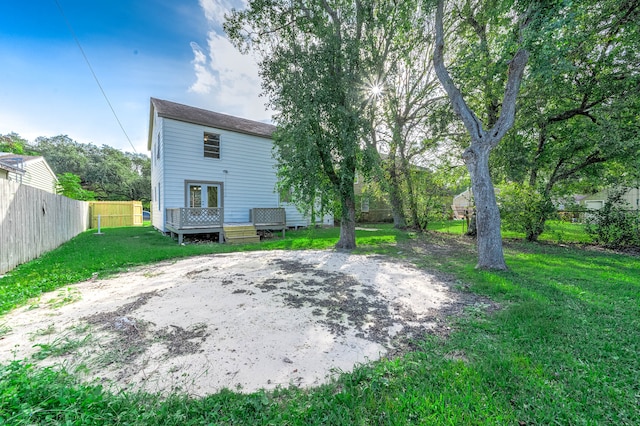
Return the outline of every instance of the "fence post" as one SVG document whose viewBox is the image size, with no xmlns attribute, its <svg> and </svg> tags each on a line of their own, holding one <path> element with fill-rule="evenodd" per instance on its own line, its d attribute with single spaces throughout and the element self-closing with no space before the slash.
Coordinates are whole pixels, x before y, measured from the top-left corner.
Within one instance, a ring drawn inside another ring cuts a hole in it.
<svg viewBox="0 0 640 426">
<path fill-rule="evenodd" d="M 101 215 L 98 215 L 98 233 L 97 231 L 96 235 L 100 235 L 102 234 L 101 229 Z"/>
</svg>

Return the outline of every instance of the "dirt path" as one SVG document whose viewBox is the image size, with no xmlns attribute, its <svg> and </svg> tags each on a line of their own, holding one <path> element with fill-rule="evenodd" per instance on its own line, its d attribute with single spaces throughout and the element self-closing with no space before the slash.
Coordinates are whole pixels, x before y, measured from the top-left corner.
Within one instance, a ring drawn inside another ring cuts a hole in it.
<svg viewBox="0 0 640 426">
<path fill-rule="evenodd" d="M 447 333 L 445 315 L 461 311 L 465 305 L 479 302 L 451 290 L 448 284 L 417 268 L 385 257 L 354 255 L 332 251 L 269 251 L 205 256 L 148 266 L 110 279 L 84 282 L 46 295 L 31 305 L 15 310 L 1 319 L 12 331 L 0 339 L 0 361 L 27 358 L 42 365 L 61 365 L 85 378 L 123 389 L 142 389 L 161 392 L 180 391 L 195 395 L 204 395 L 225 388 L 247 392 L 279 386 L 314 386 L 326 381 L 336 372 L 351 370 L 354 365 L 405 351 L 413 338 L 428 332 Z"/>
</svg>

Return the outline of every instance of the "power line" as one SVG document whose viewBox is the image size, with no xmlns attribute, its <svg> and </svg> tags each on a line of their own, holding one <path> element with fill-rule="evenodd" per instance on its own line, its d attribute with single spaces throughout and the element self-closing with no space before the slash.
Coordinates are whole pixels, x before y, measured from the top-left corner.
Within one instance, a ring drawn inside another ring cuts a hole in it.
<svg viewBox="0 0 640 426">
<path fill-rule="evenodd" d="M 116 120 L 121 129 L 129 143 L 135 153 L 138 153 L 135 147 L 131 141 L 118 116 L 110 101 L 97 76 L 88 58 L 83 49 L 77 36 L 65 14 L 63 10 L 61 5 L 58 0 L 54 0 L 67 26 L 75 41 L 97 84 L 104 97 Z"/>
</svg>

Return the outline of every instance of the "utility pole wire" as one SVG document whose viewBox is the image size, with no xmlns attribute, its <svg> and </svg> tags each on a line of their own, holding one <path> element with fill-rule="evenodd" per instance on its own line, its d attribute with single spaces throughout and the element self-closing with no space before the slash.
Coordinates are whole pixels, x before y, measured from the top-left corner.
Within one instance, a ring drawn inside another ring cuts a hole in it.
<svg viewBox="0 0 640 426">
<path fill-rule="evenodd" d="M 61 5 L 58 0 L 54 0 L 65 22 L 77 45 L 83 57 L 89 68 L 92 75 L 105 99 L 115 118 L 118 124 L 125 136 L 130 145 L 135 153 L 137 154 L 137 150 L 131 141 L 112 105 L 95 72 L 88 58 L 83 49 L 77 36 L 65 14 L 63 10 Z"/>
</svg>

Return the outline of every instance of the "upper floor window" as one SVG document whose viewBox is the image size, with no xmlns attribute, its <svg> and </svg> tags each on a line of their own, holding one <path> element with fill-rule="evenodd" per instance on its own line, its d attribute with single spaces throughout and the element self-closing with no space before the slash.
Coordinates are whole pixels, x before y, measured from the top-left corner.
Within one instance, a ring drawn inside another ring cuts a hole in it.
<svg viewBox="0 0 640 426">
<path fill-rule="evenodd" d="M 220 135 L 211 133 L 204 133 L 204 157 L 215 158 L 220 158 Z"/>
</svg>

